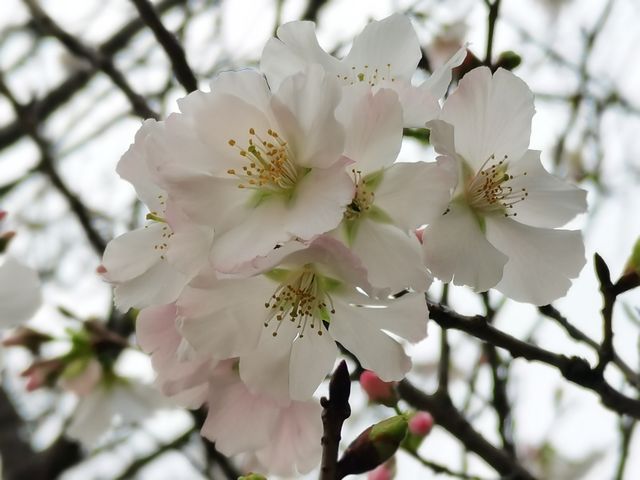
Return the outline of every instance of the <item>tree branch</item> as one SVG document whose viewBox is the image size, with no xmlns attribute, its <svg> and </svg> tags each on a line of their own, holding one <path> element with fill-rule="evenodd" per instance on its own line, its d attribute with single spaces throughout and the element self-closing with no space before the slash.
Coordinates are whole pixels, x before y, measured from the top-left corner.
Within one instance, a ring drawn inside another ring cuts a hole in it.
<svg viewBox="0 0 640 480">
<path fill-rule="evenodd" d="M 332 375 L 329 385 L 329 397 L 322 397 L 320 402 L 323 408 L 322 417 L 323 428 L 322 445 L 322 456 L 320 474 L 319 480 L 339 480 L 337 469 L 337 464 L 342 425 L 351 413 L 349 402 L 350 390 L 350 381 L 348 369 L 345 361 L 343 360 Z"/>
<path fill-rule="evenodd" d="M 142 19 L 152 31 L 156 39 L 162 47 L 167 55 L 172 65 L 173 70 L 178 80 L 188 93 L 192 92 L 198 89 L 198 83 L 194 74 L 187 61 L 185 52 L 175 36 L 165 28 L 161 20 L 155 11 L 153 5 L 147 0 L 131 0 L 136 7 Z"/>
</svg>

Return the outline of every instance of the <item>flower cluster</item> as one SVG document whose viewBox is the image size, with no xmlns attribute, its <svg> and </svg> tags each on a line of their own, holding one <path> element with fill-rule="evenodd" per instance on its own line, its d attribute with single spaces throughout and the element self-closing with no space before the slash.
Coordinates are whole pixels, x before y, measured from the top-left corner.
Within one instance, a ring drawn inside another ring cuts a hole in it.
<svg viewBox="0 0 640 480">
<path fill-rule="evenodd" d="M 201 432 L 227 455 L 249 450 L 273 473 L 305 472 L 316 465 L 320 439 L 319 408 L 312 396 L 334 364 L 341 345 L 384 382 L 399 381 L 412 366 L 402 342 L 418 342 L 426 336 L 428 312 L 423 298 L 434 276 L 481 292 L 494 287 L 514 299 L 542 305 L 563 295 L 585 262 L 580 232 L 556 229 L 586 208 L 584 192 L 548 174 L 540 163 L 539 152 L 528 149 L 534 98 L 524 82 L 508 71 L 479 68 L 467 74 L 443 103 L 455 67 L 461 64 L 467 52 L 463 48 L 419 86 L 411 83 L 422 53 L 416 35 L 407 17 L 396 15 L 370 23 L 354 41 L 349 54 L 338 60 L 319 47 L 312 22 L 294 22 L 282 25 L 263 51 L 259 69 L 222 73 L 213 80 L 210 92 L 195 92 L 178 101 L 179 111 L 163 121 L 146 121 L 117 167 L 120 175 L 132 184 L 149 210 L 146 226 L 116 238 L 108 245 L 99 272 L 115 286 L 116 305 L 121 309 L 140 308 L 136 329 L 141 347 L 151 355 L 162 392 L 192 409 L 206 404 L 209 414 Z M 438 158 L 407 163 L 396 162 L 406 127 L 427 128 Z"/>
</svg>

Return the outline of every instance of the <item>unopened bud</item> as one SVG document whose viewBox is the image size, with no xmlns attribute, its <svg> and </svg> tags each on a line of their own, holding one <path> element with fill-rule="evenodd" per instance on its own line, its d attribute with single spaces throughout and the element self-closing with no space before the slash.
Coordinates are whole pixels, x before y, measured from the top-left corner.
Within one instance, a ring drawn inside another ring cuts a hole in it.
<svg viewBox="0 0 640 480">
<path fill-rule="evenodd" d="M 394 455 L 407 434 L 408 424 L 404 415 L 398 415 L 382 421 L 364 430 L 349 446 L 338 463 L 339 473 L 343 476 L 364 473 L 374 469 L 388 460 Z"/>
<path fill-rule="evenodd" d="M 393 406 L 397 403 L 398 399 L 395 389 L 395 382 L 384 382 L 372 371 L 365 370 L 360 377 L 360 383 L 362 388 L 367 394 L 371 402 L 380 403 L 389 406 Z"/>
<path fill-rule="evenodd" d="M 373 470 L 369 472 L 367 476 L 367 480 L 392 480 L 394 475 L 392 470 L 388 467 L 386 463 L 379 466 Z"/>
<path fill-rule="evenodd" d="M 19 326 L 12 331 L 7 337 L 2 340 L 2 345 L 6 347 L 20 346 L 26 348 L 34 354 L 38 353 L 42 344 L 52 340 L 53 338 L 49 335 L 25 326 Z"/>
<path fill-rule="evenodd" d="M 238 480 L 268 480 L 266 479 L 268 478 L 263 475 L 255 473 L 249 473 L 249 474 L 239 477 L 238 476 Z"/>
<path fill-rule="evenodd" d="M 516 53 L 512 51 L 503 51 L 499 56 L 494 67 L 499 68 L 503 68 L 510 71 L 514 69 L 520 65 L 523 59 Z"/>
<path fill-rule="evenodd" d="M 434 420 L 431 414 L 423 411 L 419 411 L 414 414 L 410 419 L 408 423 L 408 427 L 411 434 L 420 437 L 424 437 L 428 435 L 432 429 L 434 424 Z"/>
<path fill-rule="evenodd" d="M 30 392 L 42 387 L 52 385 L 64 368 L 64 363 L 62 359 L 58 358 L 35 361 L 25 370 L 20 374 L 27 379 L 26 390 Z"/>
</svg>

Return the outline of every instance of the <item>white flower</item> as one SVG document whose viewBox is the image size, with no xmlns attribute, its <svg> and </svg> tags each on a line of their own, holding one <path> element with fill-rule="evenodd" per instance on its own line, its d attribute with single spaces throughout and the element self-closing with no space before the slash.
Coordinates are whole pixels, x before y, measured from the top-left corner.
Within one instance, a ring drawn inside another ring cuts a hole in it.
<svg viewBox="0 0 640 480">
<path fill-rule="evenodd" d="M 351 161 L 342 156 L 345 131 L 333 115 L 342 94 L 338 81 L 316 66 L 283 81 L 277 92 L 272 93 L 262 75 L 249 70 L 221 74 L 212 84 L 212 93 L 194 92 L 179 102 L 181 113 L 168 117 L 163 136 L 154 136 L 153 146 L 147 153 L 165 180 L 170 202 L 177 204 L 194 222 L 214 228 L 216 234 L 211 253 L 213 263 L 219 270 L 228 271 L 260 255 L 265 255 L 277 245 L 294 238 L 308 240 L 335 227 L 342 218 L 345 207 L 353 197 L 354 185 L 344 167 Z"/>
<path fill-rule="evenodd" d="M 306 248 L 289 244 L 273 251 L 270 256 L 255 260 L 256 270 L 267 273 L 242 279 L 199 278 L 181 296 L 177 303 L 182 333 L 196 351 L 221 359 L 239 357 L 240 376 L 252 391 L 269 394 L 275 398 L 308 399 L 333 367 L 337 353 L 336 340 L 358 358 L 364 367 L 374 371 L 384 380 L 400 380 L 409 369 L 411 364 L 401 345 L 385 332 L 389 332 L 415 343 L 426 336 L 427 311 L 422 295 L 407 294 L 398 299 L 376 300 L 362 292 L 372 290 L 366 279 L 366 271 L 351 251 L 335 239 L 321 235 Z"/>
<path fill-rule="evenodd" d="M 238 374 L 236 358 L 216 363 L 211 361 L 209 355 L 200 355 L 190 350 L 176 328 L 177 311 L 174 304 L 156 307 L 149 307 L 141 311 L 136 322 L 137 338 L 142 348 L 151 354 L 152 364 L 158 375 L 156 382 L 164 394 L 187 408 L 197 408 L 204 404 L 208 407 L 207 417 L 201 431 L 202 435 L 215 442 L 218 449 L 226 455 L 251 452 L 256 455 L 265 470 L 280 475 L 292 475 L 296 472 L 305 473 L 315 467 L 319 461 L 320 447 L 319 439 L 322 433 L 320 417 L 321 409 L 316 401 L 297 402 L 286 399 L 275 399 L 267 395 L 252 393 L 242 382 Z"/>
<path fill-rule="evenodd" d="M 444 65 L 439 68 L 418 87 L 412 86 L 411 80 L 422 55 L 419 41 L 408 17 L 400 14 L 395 14 L 382 20 L 370 22 L 354 40 L 351 50 L 343 59 L 339 60 L 325 52 L 318 43 L 315 33 L 315 23 L 306 21 L 297 21 L 284 24 L 278 28 L 277 38 L 270 39 L 266 45 L 261 58 L 260 67 L 273 87 L 277 87 L 288 76 L 301 71 L 309 64 L 320 64 L 328 72 L 336 77 L 344 86 L 357 88 L 390 88 L 398 92 L 403 108 L 404 126 L 423 127 L 425 122 L 436 117 L 439 110 L 438 100 L 443 97 L 451 80 L 451 70 L 462 63 L 466 55 L 466 48 L 461 49 Z"/>
<path fill-rule="evenodd" d="M 103 378 L 103 369 L 99 361 L 95 357 L 91 357 L 83 362 L 82 369 L 79 371 L 68 372 L 68 368 L 64 370 L 62 376 L 59 380 L 59 385 L 66 390 L 74 393 L 79 396 L 85 396 L 91 393 Z"/>
<path fill-rule="evenodd" d="M 149 305 L 165 304 L 174 301 L 187 283 L 205 264 L 212 237 L 212 230 L 187 222 L 177 207 L 167 212 L 167 194 L 158 184 L 160 180 L 147 162 L 145 151 L 150 137 L 163 134 L 163 124 L 148 119 L 136 135 L 135 141 L 119 162 L 117 170 L 121 177 L 133 185 L 139 198 L 149 209 L 147 226 L 124 234 L 109 242 L 104 252 L 103 263 L 99 270 L 105 279 L 114 285 L 115 303 L 122 311 L 133 307 L 140 308 Z"/>
<path fill-rule="evenodd" d="M 0 267 L 0 328 L 7 328 L 14 326 L 27 320 L 33 316 L 40 306 L 41 302 L 41 297 L 40 282 L 37 273 L 32 269 L 28 267 L 11 257 L 6 257 Z"/>
<path fill-rule="evenodd" d="M 440 164 L 420 162 L 412 163 L 394 163 L 402 145 L 402 108 L 394 91 L 384 88 L 376 93 L 367 92 L 354 104 L 352 121 L 348 130 L 345 155 L 355 161 L 352 170 L 356 186 L 356 192 L 346 211 L 340 227 L 335 233 L 359 256 L 367 270 L 370 283 L 380 289 L 390 289 L 391 293 L 396 293 L 407 287 L 417 291 L 426 291 L 430 283 L 430 278 L 424 266 L 420 244 L 413 231 L 417 228 L 434 220 L 446 210 L 456 179 L 455 168 L 447 168 L 447 164 L 455 166 L 454 162 L 441 161 Z"/>
<path fill-rule="evenodd" d="M 137 382 L 133 380 L 128 381 L 118 378 L 108 381 L 104 381 L 96 387 L 87 395 L 81 397 L 66 432 L 69 437 L 93 447 L 110 428 L 124 424 L 138 423 L 151 416 L 156 410 L 167 406 L 164 400 L 154 388 Z"/>
<path fill-rule="evenodd" d="M 457 159 L 460 171 L 458 186 L 449 210 L 425 229 L 423 239 L 428 268 L 442 280 L 484 291 L 493 287 L 515 300 L 541 305 L 546 304 L 565 294 L 585 263 L 584 248 L 580 232 L 557 229 L 586 209 L 585 192 L 549 174 L 541 164 L 538 151 L 528 149 L 532 117 L 534 113 L 533 94 L 524 82 L 508 71 L 499 69 L 493 76 L 488 68 L 481 67 L 467 74 L 444 104 L 440 120 L 429 123 L 432 143 L 438 153 Z"/>
</svg>

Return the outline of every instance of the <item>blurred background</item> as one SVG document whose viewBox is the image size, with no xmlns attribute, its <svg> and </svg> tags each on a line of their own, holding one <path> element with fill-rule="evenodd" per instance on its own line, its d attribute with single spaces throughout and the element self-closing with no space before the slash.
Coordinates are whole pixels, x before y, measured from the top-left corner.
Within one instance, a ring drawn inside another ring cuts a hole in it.
<svg viewBox="0 0 640 480">
<path fill-rule="evenodd" d="M 174 77 L 168 58 L 129 0 L 2 0 L 0 8 L 0 209 L 10 212 L 1 229 L 18 232 L 8 252 L 37 270 L 43 283 L 44 305 L 28 324 L 58 339 L 48 343 L 41 357 L 50 358 L 69 348 L 69 332 L 91 319 L 125 336 L 131 333 L 133 317 L 113 310 L 111 289 L 96 273 L 104 246 L 111 238 L 144 223 L 144 214 L 130 185 L 119 178 L 114 168 L 145 117 L 168 115 L 186 91 Z M 592 260 L 595 251 L 605 259 L 615 280 L 620 274 L 640 231 L 640 3 L 634 0 L 502 0 L 495 28 L 494 60 L 516 63 L 513 51 L 522 61 L 513 71 L 534 89 L 536 102 L 531 148 L 540 149 L 547 168 L 588 190 L 589 212 L 568 226 L 584 229 L 588 263 L 567 296 L 554 304 L 572 325 L 594 341 L 601 341 L 601 300 Z M 226 459 L 197 436 L 199 416 L 172 407 L 150 393 L 135 407 L 121 398 L 131 415 L 120 415 L 120 422 L 96 442 L 82 443 L 65 436 L 65 430 L 78 412 L 78 397 L 56 386 L 27 392 L 25 378 L 20 375 L 34 360 L 33 354 L 21 348 L 4 348 L 0 397 L 0 456 L 7 472 L 20 463 L 29 473 L 17 478 L 110 479 L 121 478 L 185 479 L 229 478 L 251 466 L 252 458 Z M 502 441 L 497 425 L 500 415 L 492 401 L 496 371 L 509 403 L 507 435 L 520 462 L 541 479 L 640 479 L 640 435 L 634 433 L 635 422 L 605 410 L 595 395 L 566 382 L 557 371 L 544 365 L 513 359 L 500 349 L 494 358 L 482 343 L 460 332 L 450 332 L 450 390 L 455 406 L 494 445 Z M 160 0 L 153 3 L 165 26 L 179 38 L 202 89 L 221 71 L 257 66 L 262 48 L 279 24 L 303 18 L 316 21 L 319 40 L 326 50 L 341 56 L 368 21 L 402 11 L 411 17 L 425 52 L 419 76 L 438 66 L 467 41 L 470 53 L 484 60 L 488 34 L 488 4 L 482 0 L 279 0 Z M 484 313 L 486 300 L 496 309 L 495 325 L 502 330 L 552 351 L 597 360 L 596 351 L 586 343 L 571 338 L 566 327 L 530 306 L 501 300 L 493 291 L 487 300 L 460 287 L 448 291 L 449 304 L 462 314 Z M 437 425 L 419 450 L 422 457 L 476 478 L 497 478 L 497 473 Z M 615 346 L 619 357 L 634 372 L 640 371 L 640 293 L 636 290 L 619 297 L 614 314 Z M 431 323 L 429 338 L 411 349 L 417 362 L 409 378 L 426 391 L 435 389 L 441 332 Z M 367 408 L 367 399 L 355 385 L 351 399 L 353 414 L 342 436 L 349 442 L 365 427 L 394 413 L 382 405 Z M 144 387 L 154 380 L 148 359 L 135 349 L 134 339 L 129 347 L 114 354 L 117 372 Z M 398 478 L 452 478 L 427 468 L 406 454 L 397 454 Z M 407 138 L 399 159 L 403 161 L 434 160 L 433 150 L 422 138 Z M 627 395 L 638 398 L 639 392 L 619 370 L 608 369 L 607 380 Z M 431 295 L 439 299 L 443 286 L 435 283 Z"/>
</svg>

